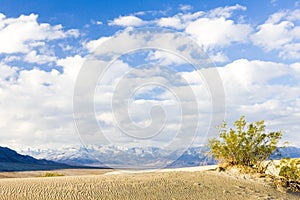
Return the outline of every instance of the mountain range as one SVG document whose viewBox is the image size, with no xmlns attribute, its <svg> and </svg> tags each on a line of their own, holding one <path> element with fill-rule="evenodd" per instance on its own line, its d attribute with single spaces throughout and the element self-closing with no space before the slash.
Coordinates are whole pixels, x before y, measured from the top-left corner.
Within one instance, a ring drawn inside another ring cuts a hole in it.
<svg viewBox="0 0 300 200">
<path fill-rule="evenodd" d="M 41 159 L 48 159 L 56 162 L 70 165 L 81 166 L 113 167 L 117 168 L 121 167 L 134 167 L 139 166 L 152 168 L 163 167 L 171 168 L 174 167 L 188 167 L 195 166 L 216 164 L 218 162 L 211 156 L 207 155 L 208 147 L 203 146 L 195 147 L 191 147 L 184 151 L 180 150 L 170 152 L 157 147 L 139 147 L 129 148 L 114 146 L 88 146 L 84 147 L 74 147 L 58 149 L 49 149 L 45 150 L 35 149 L 27 149 L 26 151 L 22 151 L 22 154 L 26 154 Z M 284 148 L 278 148 L 281 157 L 289 157 L 291 158 L 300 157 L 300 148 L 292 147 L 288 147 Z M 271 159 L 278 159 L 279 155 L 272 155 Z"/>
<path fill-rule="evenodd" d="M 44 159 L 46 158 L 53 161 L 78 166 L 89 166 L 123 168 L 129 167 L 138 168 L 138 167 L 145 168 L 177 167 L 184 167 L 204 165 L 214 164 L 217 162 L 211 157 L 206 155 L 208 149 L 205 147 L 192 147 L 188 149 L 182 154 L 182 150 L 177 150 L 172 152 L 156 147 L 138 147 L 130 148 L 115 146 L 88 146 L 84 147 L 74 147 L 58 149 L 49 149 L 45 150 L 35 149 L 29 149 L 21 151 L 22 154 L 26 154 L 40 159 Z"/>
<path fill-rule="evenodd" d="M 44 159 L 36 159 L 30 156 L 26 155 L 21 155 L 19 154 L 15 151 L 6 147 L 0 147 L 0 171 L 24 171 L 45 170 L 49 170 L 58 169 L 71 168 L 67 164 L 59 163 L 52 161 L 51 161 Z"/>
<path fill-rule="evenodd" d="M 188 167 L 195 166 L 216 164 L 218 162 L 211 156 L 207 155 L 209 149 L 203 146 L 195 147 L 191 147 L 184 151 L 179 150 L 171 152 L 157 147 L 139 147 L 129 148 L 114 146 L 81 146 L 75 147 L 56 149 L 47 149 L 43 150 L 39 149 L 34 149 L 20 150 L 19 153 L 6 147 L 0 147 L 0 171 L 13 171 L 46 170 L 73 168 L 102 167 L 124 168 L 129 167 L 134 168 L 139 166 L 143 168 L 147 167 L 152 168 L 164 167 L 168 168 L 181 167 Z M 273 159 L 277 159 L 281 157 L 288 157 L 293 158 L 300 157 L 300 148 L 292 147 L 287 147 L 285 148 L 277 148 L 281 155 L 275 154 L 270 157 Z"/>
</svg>

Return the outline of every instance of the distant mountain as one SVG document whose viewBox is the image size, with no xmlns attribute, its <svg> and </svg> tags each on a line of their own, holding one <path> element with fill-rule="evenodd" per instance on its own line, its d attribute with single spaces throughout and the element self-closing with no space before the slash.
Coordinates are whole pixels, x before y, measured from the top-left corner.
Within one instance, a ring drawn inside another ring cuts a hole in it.
<svg viewBox="0 0 300 200">
<path fill-rule="evenodd" d="M 290 146 L 288 147 L 282 148 L 278 148 L 278 153 L 276 153 L 270 157 L 273 159 L 276 159 L 289 157 L 290 158 L 300 158 L 300 148 Z"/>
<path fill-rule="evenodd" d="M 138 147 L 130 148 L 115 146 L 89 146 L 85 147 L 76 147 L 57 149 L 49 149 L 45 150 L 35 149 L 29 149 L 20 153 L 27 154 L 37 158 L 50 160 L 61 163 L 78 166 L 116 167 L 117 168 L 126 164 L 131 167 L 142 165 L 150 168 L 160 166 L 171 168 L 176 167 L 186 167 L 217 164 L 217 161 L 213 157 L 206 155 L 209 149 L 203 146 L 197 147 L 189 147 L 183 154 L 181 150 L 171 152 L 155 147 Z M 300 149 L 295 147 L 278 148 L 281 155 L 281 157 L 292 157 L 290 158 L 300 157 Z M 272 159 L 278 159 L 279 157 L 273 154 Z M 164 163 L 168 163 L 168 166 L 163 165 Z"/>
<path fill-rule="evenodd" d="M 171 152 L 155 147 L 138 147 L 130 148 L 114 146 L 90 146 L 86 147 L 75 147 L 59 149 L 38 150 L 34 149 L 29 149 L 26 151 L 22 151 L 21 153 L 30 155 L 36 158 L 46 158 L 55 162 L 64 163 L 71 165 L 84 166 L 98 166 L 102 167 L 106 166 L 111 167 L 126 167 L 126 165 L 130 167 L 135 166 L 139 166 L 152 168 L 163 166 L 166 162 L 168 167 L 183 167 L 216 164 L 216 161 L 212 158 L 206 155 L 208 149 L 204 147 L 191 147 L 182 154 L 182 150 Z"/>
<path fill-rule="evenodd" d="M 57 163 L 53 161 L 49 161 L 44 159 L 36 159 L 30 156 L 22 155 L 19 154 L 15 151 L 6 147 L 0 147 L 0 171 L 19 171 L 40 170 L 47 170 L 58 169 L 69 168 L 70 166 L 61 163 Z"/>
<path fill-rule="evenodd" d="M 218 163 L 212 156 L 207 155 L 209 150 L 209 148 L 207 147 L 192 147 L 190 148 L 189 148 L 175 161 L 170 165 L 167 167 L 188 167 L 199 166 L 210 165 L 214 165 Z"/>
</svg>

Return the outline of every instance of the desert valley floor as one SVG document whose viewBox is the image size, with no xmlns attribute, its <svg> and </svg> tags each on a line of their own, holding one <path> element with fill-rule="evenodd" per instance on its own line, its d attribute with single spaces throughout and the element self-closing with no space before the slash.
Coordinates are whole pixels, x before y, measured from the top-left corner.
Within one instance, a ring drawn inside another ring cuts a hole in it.
<svg viewBox="0 0 300 200">
<path fill-rule="evenodd" d="M 147 199 L 234 199 L 240 200 L 245 199 L 286 199 L 293 200 L 300 199 L 300 195 L 289 193 L 283 193 L 276 190 L 270 183 L 263 179 L 251 178 L 241 175 L 232 175 L 222 172 L 204 170 L 200 168 L 191 170 L 174 170 L 134 173 L 126 173 L 121 171 L 103 170 L 88 170 L 80 169 L 64 170 L 56 171 L 56 173 L 61 173 L 65 175 L 60 177 L 36 177 L 45 172 L 6 172 L 0 173 L 0 199 L 6 200 L 13 199 L 75 199 Z"/>
</svg>

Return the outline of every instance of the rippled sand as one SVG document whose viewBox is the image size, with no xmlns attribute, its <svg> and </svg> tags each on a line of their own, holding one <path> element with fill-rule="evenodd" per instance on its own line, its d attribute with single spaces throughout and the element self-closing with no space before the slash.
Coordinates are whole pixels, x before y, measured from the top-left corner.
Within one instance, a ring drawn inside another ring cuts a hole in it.
<svg viewBox="0 0 300 200">
<path fill-rule="evenodd" d="M 106 175 L 101 175 L 101 171 L 92 171 L 93 175 L 84 175 L 73 172 L 69 172 L 69 176 L 60 177 L 34 178 L 4 178 L 0 179 L 0 199 L 36 199 L 108 199 L 200 199 L 291 199 L 300 199 L 300 196 L 293 194 L 282 193 L 276 190 L 267 182 L 260 180 L 252 179 L 242 176 L 230 175 L 223 173 L 212 171 L 197 171 L 191 172 L 185 171 L 163 172 L 155 172 L 127 174 L 122 173 Z"/>
</svg>

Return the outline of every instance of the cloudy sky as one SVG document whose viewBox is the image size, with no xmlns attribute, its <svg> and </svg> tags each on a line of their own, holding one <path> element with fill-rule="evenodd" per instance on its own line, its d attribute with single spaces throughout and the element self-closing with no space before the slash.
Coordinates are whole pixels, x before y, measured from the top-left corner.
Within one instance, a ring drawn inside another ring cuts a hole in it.
<svg viewBox="0 0 300 200">
<path fill-rule="evenodd" d="M 85 144 L 124 144 L 158 146 L 188 145 L 192 140 L 196 146 L 213 134 L 215 123 L 224 118 L 227 122 L 231 123 L 242 115 L 249 121 L 265 120 L 269 130 L 283 130 L 284 140 L 300 147 L 300 1 L 289 0 L 215 1 L 206 0 L 168 1 L 117 1 L 60 1 L 56 0 L 40 3 L 34 0 L 21 1 L 13 0 L 0 0 L 0 145 L 15 148 L 49 148 Z M 196 44 L 201 51 L 199 59 L 207 60 L 198 67 L 193 66 L 184 52 L 176 52 L 180 45 Z M 92 54 L 100 57 L 95 65 Z M 88 91 L 93 91 L 92 96 L 86 97 Z M 145 31 L 150 27 L 154 33 Z M 145 50 L 141 47 L 152 47 Z"/>
</svg>

